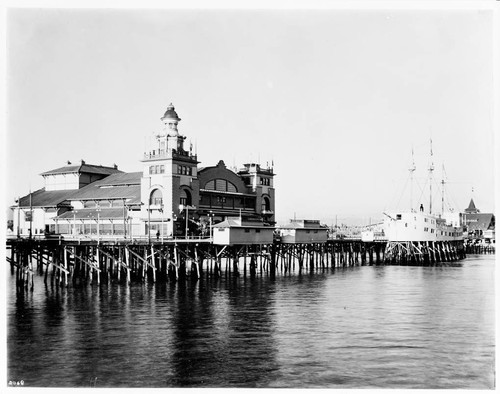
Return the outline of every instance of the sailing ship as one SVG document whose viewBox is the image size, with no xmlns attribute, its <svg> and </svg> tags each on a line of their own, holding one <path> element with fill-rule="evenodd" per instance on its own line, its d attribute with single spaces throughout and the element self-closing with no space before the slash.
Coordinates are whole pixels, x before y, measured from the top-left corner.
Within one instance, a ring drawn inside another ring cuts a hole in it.
<svg viewBox="0 0 500 394">
<path fill-rule="evenodd" d="M 413 209 L 413 176 L 416 169 L 412 151 L 412 166 L 409 168 L 411 189 L 410 194 L 410 210 L 401 210 L 384 213 L 384 232 L 386 237 L 389 242 L 417 242 L 440 241 L 452 241 L 463 240 L 463 230 L 461 226 L 461 215 L 452 211 L 445 212 L 444 193 L 444 174 L 441 182 L 442 190 L 442 207 L 441 214 L 435 214 L 432 210 L 432 185 L 434 168 L 432 146 L 432 141 L 431 139 L 430 164 L 428 169 L 429 179 L 429 192 L 430 194 L 428 212 L 425 212 L 424 204 L 420 204 L 419 209 Z"/>
</svg>

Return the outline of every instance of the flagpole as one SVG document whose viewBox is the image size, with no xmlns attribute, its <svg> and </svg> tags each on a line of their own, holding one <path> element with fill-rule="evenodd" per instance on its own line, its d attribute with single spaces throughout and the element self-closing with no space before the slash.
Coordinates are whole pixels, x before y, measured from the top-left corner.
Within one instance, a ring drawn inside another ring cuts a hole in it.
<svg viewBox="0 0 500 394">
<path fill-rule="evenodd" d="M 32 226 L 33 218 L 32 201 L 32 196 L 31 187 L 30 189 L 30 228 L 29 237 L 31 240 L 32 236 Z"/>
</svg>

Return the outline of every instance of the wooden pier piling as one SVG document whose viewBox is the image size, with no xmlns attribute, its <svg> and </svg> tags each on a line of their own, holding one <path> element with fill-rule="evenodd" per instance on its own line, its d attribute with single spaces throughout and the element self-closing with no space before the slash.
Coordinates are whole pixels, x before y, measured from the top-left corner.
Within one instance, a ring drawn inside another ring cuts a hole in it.
<svg viewBox="0 0 500 394">
<path fill-rule="evenodd" d="M 139 281 L 163 282 L 189 279 L 198 280 L 203 277 L 219 278 L 223 275 L 230 277 L 264 275 L 268 273 L 272 279 L 278 274 L 289 274 L 297 269 L 300 274 L 305 267 L 310 272 L 328 268 L 334 269 L 359 265 L 390 264 L 433 265 L 457 260 L 465 257 L 464 245 L 458 242 L 362 242 L 358 240 L 329 240 L 325 243 L 282 243 L 278 241 L 269 244 L 243 245 L 214 245 L 208 240 L 176 240 L 160 242 L 120 241 L 97 241 L 39 239 L 35 240 L 15 239 L 8 242 L 7 247 L 11 249 L 8 259 L 11 274 L 15 276 L 19 287 L 32 285 L 35 271 L 44 276 L 44 283 L 48 283 L 51 268 L 50 284 L 61 286 L 78 285 L 83 283 L 94 285 Z"/>
</svg>

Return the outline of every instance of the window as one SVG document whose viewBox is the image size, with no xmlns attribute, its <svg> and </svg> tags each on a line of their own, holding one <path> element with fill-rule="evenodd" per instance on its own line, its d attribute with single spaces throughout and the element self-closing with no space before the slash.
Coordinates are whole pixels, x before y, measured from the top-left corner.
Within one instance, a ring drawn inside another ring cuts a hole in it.
<svg viewBox="0 0 500 394">
<path fill-rule="evenodd" d="M 396 216 L 396 220 L 401 220 L 402 219 L 402 215 L 401 214 L 397 214 Z"/>
<path fill-rule="evenodd" d="M 160 165 L 160 172 L 161 174 L 165 173 L 165 166 L 164 165 Z"/>
<path fill-rule="evenodd" d="M 245 229 L 245 233 L 249 233 L 250 231 L 250 229 L 246 228 Z"/>
<path fill-rule="evenodd" d="M 261 204 L 261 211 L 270 211 L 271 209 L 270 199 L 266 196 L 263 196 Z"/>
<path fill-rule="evenodd" d="M 193 172 L 192 167 L 185 166 L 179 165 L 177 165 L 177 174 L 182 175 L 192 175 Z"/>
<path fill-rule="evenodd" d="M 206 183 L 205 188 L 205 189 L 210 190 L 222 191 L 227 192 L 225 191 L 236 193 L 234 192 L 238 192 L 236 186 L 232 183 L 224 179 L 213 179 Z"/>
<path fill-rule="evenodd" d="M 229 192 L 233 192 L 233 193 L 237 192 L 237 190 L 235 186 L 235 185 L 230 182 L 227 182 L 227 191 Z"/>
<path fill-rule="evenodd" d="M 216 179 L 215 182 L 215 189 L 219 191 L 226 191 L 227 187 L 227 181 L 222 179 Z"/>
<path fill-rule="evenodd" d="M 216 201 L 218 202 L 216 203 L 222 204 L 226 202 L 226 197 L 217 196 Z"/>
<path fill-rule="evenodd" d="M 256 233 L 260 233 L 260 229 L 256 229 L 256 231 L 255 229 Z"/>
<path fill-rule="evenodd" d="M 180 195 L 180 204 L 185 205 L 192 205 L 192 199 L 191 194 L 188 190 L 184 189 L 182 189 Z"/>
<path fill-rule="evenodd" d="M 162 203 L 162 195 L 161 190 L 157 189 L 156 189 L 151 193 L 150 198 L 150 205 L 161 205 Z"/>
</svg>

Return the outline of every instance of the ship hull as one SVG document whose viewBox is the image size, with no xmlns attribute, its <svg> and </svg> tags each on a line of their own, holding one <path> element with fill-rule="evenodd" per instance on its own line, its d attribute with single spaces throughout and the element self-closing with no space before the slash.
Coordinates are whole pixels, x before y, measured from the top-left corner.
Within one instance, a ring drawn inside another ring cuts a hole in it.
<svg viewBox="0 0 500 394">
<path fill-rule="evenodd" d="M 447 224 L 445 220 L 430 214 L 426 214 L 422 212 L 416 212 L 408 211 L 406 212 L 397 212 L 386 214 L 386 218 L 384 221 L 384 230 L 388 241 L 401 242 L 457 241 L 458 240 L 463 240 L 463 233 L 462 228 Z"/>
</svg>

